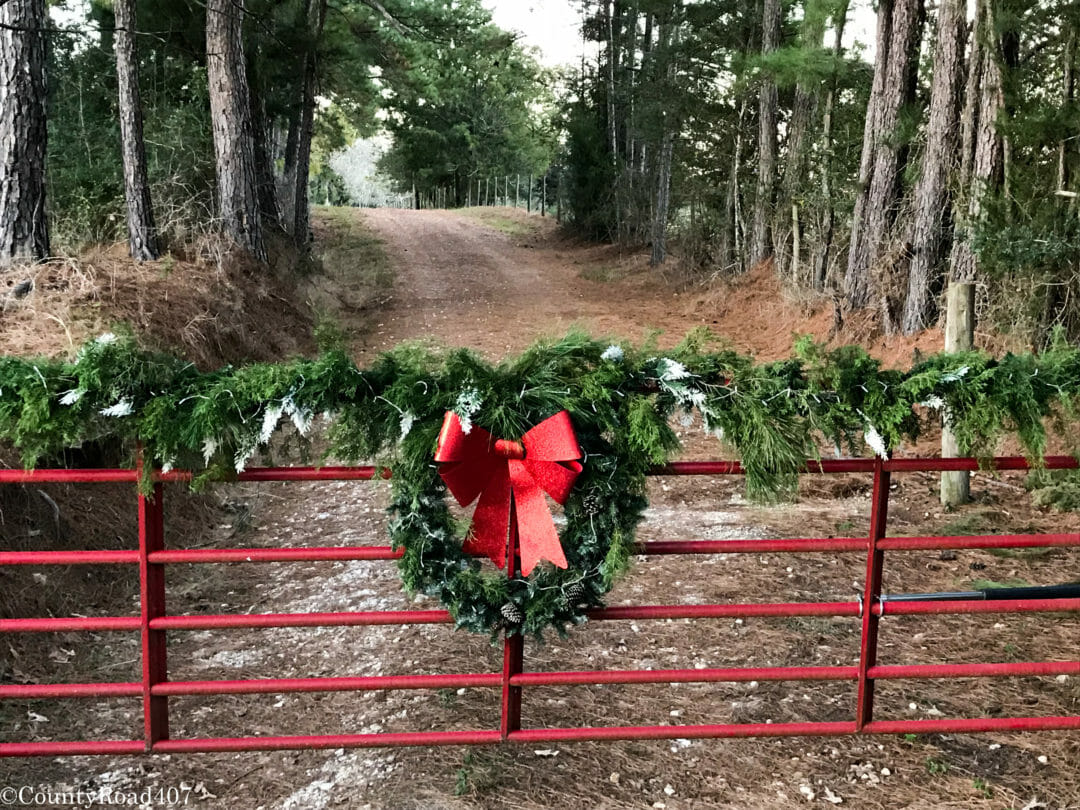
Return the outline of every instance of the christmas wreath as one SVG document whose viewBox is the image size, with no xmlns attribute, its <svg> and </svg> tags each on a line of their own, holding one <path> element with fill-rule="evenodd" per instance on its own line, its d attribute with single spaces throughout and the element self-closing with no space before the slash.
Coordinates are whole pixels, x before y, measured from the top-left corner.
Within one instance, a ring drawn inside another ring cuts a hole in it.
<svg viewBox="0 0 1080 810">
<path fill-rule="evenodd" d="M 696 424 L 740 454 L 749 494 L 761 500 L 789 494 L 806 459 L 815 457 L 825 438 L 857 454 L 864 444 L 881 457 L 917 435 L 927 419 L 947 419 L 965 453 L 988 457 L 1003 433 L 1013 432 L 1035 462 L 1045 453 L 1047 422 L 1055 422 L 1058 436 L 1074 440 L 1080 382 L 1080 350 L 1059 339 L 1046 353 L 993 358 L 981 353 L 924 357 L 909 371 L 886 369 L 857 346 L 828 350 L 802 339 L 792 360 L 758 364 L 698 332 L 670 351 L 597 341 L 580 334 L 537 346 L 497 366 L 466 350 L 436 351 L 403 344 L 360 370 L 340 347 L 327 347 L 321 357 L 203 372 L 174 357 L 144 351 L 130 336 L 107 334 L 83 346 L 72 360 L 0 357 L 0 438 L 20 449 L 27 467 L 91 442 L 143 448 L 144 470 L 180 468 L 194 471 L 194 486 L 240 473 L 256 454 L 310 454 L 312 427 L 324 417 L 326 457 L 353 463 L 372 459 L 393 469 L 390 531 L 406 589 L 435 596 L 448 607 L 459 626 L 475 631 L 536 633 L 581 622 L 627 567 L 644 507 L 646 472 L 679 452 L 673 418 Z M 450 494 L 462 505 L 477 500 L 472 522 L 450 503 Z M 562 518 L 552 518 L 544 492 L 563 505 Z"/>
<path fill-rule="evenodd" d="M 617 577 L 627 568 L 637 526 L 646 507 L 645 476 L 651 465 L 663 462 L 679 443 L 668 425 L 669 403 L 649 392 L 646 378 L 627 371 L 623 349 L 582 341 L 553 353 L 537 349 L 508 365 L 492 367 L 465 352 L 451 355 L 440 378 L 457 383 L 448 391 L 404 379 L 383 395 L 401 409 L 407 428 L 394 455 L 391 534 L 394 545 L 405 550 L 400 569 L 406 589 L 435 596 L 448 606 L 459 626 L 478 631 L 539 632 L 583 621 L 585 609 L 599 605 Z M 564 522 L 556 540 L 540 489 L 562 502 Z M 448 487 L 462 504 L 480 498 L 469 529 L 448 503 Z M 520 566 L 516 565 L 513 546 L 520 543 Z M 413 388 L 427 392 L 409 396 Z"/>
</svg>

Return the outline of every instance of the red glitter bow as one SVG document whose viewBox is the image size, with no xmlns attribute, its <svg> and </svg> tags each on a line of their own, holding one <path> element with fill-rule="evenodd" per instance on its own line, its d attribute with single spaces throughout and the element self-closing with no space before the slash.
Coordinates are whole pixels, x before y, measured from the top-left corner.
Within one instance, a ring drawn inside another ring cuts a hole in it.
<svg viewBox="0 0 1080 810">
<path fill-rule="evenodd" d="M 509 545 L 515 531 L 519 540 L 522 573 L 527 577 L 542 558 L 561 568 L 568 567 L 544 493 L 563 505 L 582 469 L 581 454 L 568 413 L 562 410 L 525 433 L 520 442 L 493 438 L 488 431 L 475 426 L 466 434 L 458 417 L 453 411 L 446 413 L 434 460 L 441 463 L 440 475 L 459 504 L 466 506 L 479 497 L 469 534 L 464 545 L 465 552 L 487 555 L 499 568 L 505 568 Z"/>
</svg>

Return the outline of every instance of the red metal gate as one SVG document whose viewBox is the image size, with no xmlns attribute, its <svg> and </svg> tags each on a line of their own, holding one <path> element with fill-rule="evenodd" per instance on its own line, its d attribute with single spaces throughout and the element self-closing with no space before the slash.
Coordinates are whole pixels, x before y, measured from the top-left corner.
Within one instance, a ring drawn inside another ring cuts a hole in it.
<svg viewBox="0 0 1080 810">
<path fill-rule="evenodd" d="M 138 496 L 139 549 L 111 551 L 0 551 L 0 565 L 128 564 L 140 567 L 141 612 L 139 616 L 0 619 L 0 634 L 87 631 L 139 632 L 141 640 L 142 678 L 139 682 L 99 683 L 0 684 L 0 700 L 142 697 L 145 733 L 142 739 L 0 743 L 0 756 L 163 753 L 392 746 L 475 745 L 508 742 L 747 737 L 1080 729 L 1080 716 L 899 720 L 874 718 L 874 683 L 891 679 L 938 679 L 1080 674 L 1080 661 L 898 665 L 877 663 L 878 627 L 883 615 L 1066 612 L 1080 611 L 1080 598 L 1006 600 L 887 602 L 881 598 L 885 551 L 1080 546 L 1080 534 L 901 537 L 886 536 L 891 474 L 978 469 L 974 459 L 850 460 L 807 463 L 806 474 L 873 473 L 873 493 L 869 531 L 866 537 L 706 541 L 658 541 L 639 544 L 638 553 L 650 555 L 693 555 L 722 553 L 843 552 L 866 554 L 866 577 L 859 601 L 835 602 L 620 606 L 590 612 L 591 620 L 710 619 L 725 617 L 847 617 L 861 622 L 861 644 L 858 665 L 658 670 L 525 671 L 521 636 L 505 638 L 502 672 L 454 674 L 240 680 L 172 681 L 168 679 L 167 636 L 170 630 L 394 625 L 451 623 L 448 612 L 440 610 L 273 614 L 171 615 L 165 609 L 165 565 L 184 563 L 392 560 L 400 556 L 388 547 L 166 549 L 163 515 L 164 482 L 189 480 L 184 472 L 156 473 L 153 497 Z M 501 727 L 468 731 L 174 739 L 169 734 L 169 697 L 174 696 L 460 688 L 483 687 L 501 691 Z M 526 687 L 559 685 L 644 684 L 812 680 L 846 681 L 858 684 L 852 719 L 838 722 L 530 728 L 521 728 L 521 700 Z M 140 470 L 0 470 L 0 484 L 138 482 Z M 248 482 L 369 480 L 378 473 L 373 467 L 341 468 L 266 468 L 247 471 L 238 478 Z M 653 471 L 666 476 L 742 474 L 737 462 L 681 462 Z M 1027 470 L 1024 458 L 996 458 L 998 470 Z M 1074 458 L 1056 457 L 1045 460 L 1049 469 L 1077 468 Z"/>
</svg>

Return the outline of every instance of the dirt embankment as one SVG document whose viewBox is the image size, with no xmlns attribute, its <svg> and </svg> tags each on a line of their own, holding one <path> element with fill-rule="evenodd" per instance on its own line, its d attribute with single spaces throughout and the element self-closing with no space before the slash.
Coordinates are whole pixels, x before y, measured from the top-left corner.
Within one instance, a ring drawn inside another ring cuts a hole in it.
<svg viewBox="0 0 1080 810">
<path fill-rule="evenodd" d="M 10 763 L 8 782 L 43 786 L 189 787 L 191 807 L 436 809 L 584 807 L 665 809 L 826 807 L 885 808 L 1067 808 L 1080 802 L 1075 734 L 604 743 L 508 748 L 279 752 L 153 758 L 74 758 Z M 660 328 L 662 346 L 703 324 L 763 358 L 787 355 L 793 332 L 831 338 L 832 306 L 791 301 L 763 269 L 736 285 L 684 291 L 645 269 L 642 257 L 566 239 L 548 222 L 515 211 L 321 211 L 316 226 L 324 269 L 300 294 L 345 329 L 360 360 L 408 338 L 471 346 L 494 358 L 571 327 L 637 340 Z M 443 626 L 169 633 L 169 669 L 173 680 L 499 671 L 499 648 Z M 859 656 L 857 621 L 809 618 L 687 622 L 595 622 L 526 650 L 533 669 L 850 665 Z M 172 733 L 178 737 L 244 734 L 314 734 L 489 727 L 498 720 L 498 692 L 467 688 L 459 691 L 243 696 L 171 699 Z M 527 726 L 645 723 L 775 722 L 850 719 L 855 694 L 849 683 L 756 683 L 530 688 L 524 701 Z M 386 484 L 216 486 L 216 507 L 195 536 L 186 533 L 183 500 L 168 493 L 170 547 L 384 544 Z M 718 539 L 744 537 L 857 536 L 866 532 L 870 500 L 865 476 L 806 480 L 797 506 L 764 508 L 745 503 L 738 480 L 654 481 L 642 539 Z M 169 609 L 173 613 L 278 612 L 399 609 L 416 606 L 402 594 L 392 564 L 368 562 L 169 567 Z M 816 601 L 849 598 L 866 562 L 858 555 L 729 555 L 641 560 L 611 596 L 611 603 Z M 1074 659 L 1078 631 L 1072 618 L 1028 616 L 1006 619 L 884 620 L 880 663 Z M 876 707 L 885 718 L 1080 713 L 1077 679 L 1018 679 L 1013 681 L 883 682 Z M 943 514 L 935 505 L 931 476 L 896 476 L 890 524 L 896 534 L 1076 531 L 1078 522 L 1032 508 L 1015 476 L 977 478 L 978 503 L 958 514 Z M 952 590 L 984 581 L 1042 584 L 1080 577 L 1077 555 L 1059 549 L 1043 554 L 982 552 L 889 554 L 887 587 L 890 592 Z M 30 681 L 139 680 L 137 639 L 68 634 L 34 642 L 11 642 L 15 663 L 6 678 Z M 8 703 L 0 740 L 140 736 L 138 701 L 88 701 Z M 136 583 L 117 577 L 111 593 L 75 610 L 93 615 L 135 605 Z M 910 343 L 870 344 L 888 362 L 905 363 L 914 345 L 937 345 L 932 331 Z M 109 547 L 131 547 L 133 509 L 111 518 L 120 527 Z M 255 327 L 289 331 L 281 319 L 264 312 Z M 43 524 L 54 519 L 48 503 L 29 491 Z M 29 569 L 18 586 L 27 595 L 43 585 Z M 383 241 L 391 265 L 382 266 L 377 241 Z M 24 530 L 17 547 L 39 542 Z"/>
<path fill-rule="evenodd" d="M 302 264 L 297 252 L 281 238 L 273 240 L 275 261 L 267 268 L 227 255 L 215 244 L 170 254 L 157 261 L 137 264 L 128 257 L 125 245 L 95 248 L 79 256 L 56 259 L 5 274 L 6 289 L 0 288 L 0 353 L 55 356 L 74 352 L 83 342 L 120 325 L 132 329 L 145 345 L 179 354 L 205 368 L 253 360 L 272 360 L 312 349 L 312 316 L 295 273 Z"/>
</svg>

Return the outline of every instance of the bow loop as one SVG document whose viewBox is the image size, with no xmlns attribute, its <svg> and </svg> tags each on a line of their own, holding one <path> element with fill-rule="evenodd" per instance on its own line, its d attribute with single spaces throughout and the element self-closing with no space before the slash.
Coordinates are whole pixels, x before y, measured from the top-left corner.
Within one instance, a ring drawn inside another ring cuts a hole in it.
<svg viewBox="0 0 1080 810">
<path fill-rule="evenodd" d="M 568 413 L 564 410 L 538 424 L 517 441 L 495 438 L 486 430 L 474 426 L 466 433 L 456 413 L 447 412 L 434 458 L 440 465 L 440 475 L 459 504 L 465 507 L 479 498 L 464 547 L 466 551 L 487 556 L 500 568 L 506 567 L 511 532 L 517 530 L 522 573 L 527 577 L 542 558 L 563 569 L 568 567 L 544 494 L 563 505 L 582 469 L 581 454 Z"/>
</svg>

